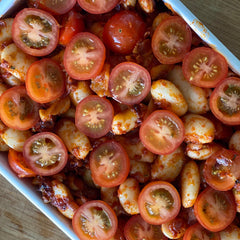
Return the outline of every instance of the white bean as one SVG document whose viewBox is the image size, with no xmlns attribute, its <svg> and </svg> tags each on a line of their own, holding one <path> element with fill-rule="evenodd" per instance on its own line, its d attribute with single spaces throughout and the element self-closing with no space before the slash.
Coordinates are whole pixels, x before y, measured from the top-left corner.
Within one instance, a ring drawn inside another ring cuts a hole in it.
<svg viewBox="0 0 240 240">
<path fill-rule="evenodd" d="M 179 116 L 180 116 L 184 115 L 187 111 L 188 107 L 187 103 L 182 94 L 179 90 L 172 82 L 165 80 L 157 80 L 152 83 L 151 90 L 152 97 L 154 101 L 154 103 L 158 105 L 161 108 L 166 109 L 172 111 L 178 115 Z"/>
<path fill-rule="evenodd" d="M 121 0 L 121 4 L 125 7 L 124 8 L 128 9 L 130 7 L 135 7 L 137 0 Z"/>
<path fill-rule="evenodd" d="M 12 29 L 13 18 L 8 18 L 4 19 L 1 19 L 0 22 L 0 45 L 5 44 L 3 43 L 8 43 L 12 41 L 12 33 L 11 29 Z"/>
<path fill-rule="evenodd" d="M 154 11 L 155 7 L 155 1 L 153 0 L 138 0 L 138 2 L 143 11 L 147 13 L 152 13 Z"/>
<path fill-rule="evenodd" d="M 200 175 L 199 170 L 197 164 L 193 161 L 188 161 L 183 168 L 181 175 L 181 193 L 182 203 L 183 207 L 188 208 L 192 207 L 194 204 L 197 198 L 200 187 Z"/>
<path fill-rule="evenodd" d="M 133 178 L 128 178 L 126 181 L 119 186 L 118 193 L 119 200 L 123 208 L 127 213 L 132 215 L 137 214 L 139 213 L 138 202 L 138 198 L 140 191 L 140 189 L 139 184 L 137 180 Z"/>
<path fill-rule="evenodd" d="M 240 214 L 240 182 L 236 183 L 238 182 L 236 182 L 233 188 L 233 193 L 235 200 L 237 208 L 237 212 L 239 212 Z"/>
<path fill-rule="evenodd" d="M 0 138 L 0 149 L 1 153 L 3 151 L 8 151 L 9 150 L 9 146 L 5 143 L 1 137 Z"/>
<path fill-rule="evenodd" d="M 225 229 L 221 231 L 220 232 L 220 236 L 221 240 L 239 240 L 240 238 L 240 228 L 233 224 L 230 225 Z"/>
<path fill-rule="evenodd" d="M 235 132 L 234 133 L 231 137 L 229 141 L 229 149 L 230 149 L 240 152 L 240 130 L 239 130 Z"/>
<path fill-rule="evenodd" d="M 138 182 L 143 183 L 148 182 L 150 180 L 151 176 L 151 165 L 149 163 L 137 161 L 135 160 L 130 160 L 130 172 L 129 174 L 130 176 L 135 178 Z"/>
<path fill-rule="evenodd" d="M 19 86 L 23 84 L 23 82 L 18 78 L 17 78 L 5 69 L 1 68 L 0 67 L 0 72 L 3 79 L 5 83 L 11 86 Z"/>
</svg>

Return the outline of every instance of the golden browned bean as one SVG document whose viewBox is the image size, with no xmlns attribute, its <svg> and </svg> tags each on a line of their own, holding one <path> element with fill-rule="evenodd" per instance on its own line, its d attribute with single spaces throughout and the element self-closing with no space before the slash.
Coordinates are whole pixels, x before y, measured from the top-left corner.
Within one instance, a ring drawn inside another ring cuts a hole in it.
<svg viewBox="0 0 240 240">
<path fill-rule="evenodd" d="M 13 18 L 7 18 L 5 19 L 1 19 L 0 22 L 0 45 L 4 44 L 9 43 L 12 41 L 12 34 L 11 30 L 12 28 Z"/>
<path fill-rule="evenodd" d="M 233 193 L 237 207 L 237 212 L 239 212 L 240 214 L 240 182 L 238 182 L 240 181 L 236 182 L 233 188 Z"/>
<path fill-rule="evenodd" d="M 235 132 L 234 133 L 231 137 L 229 141 L 229 149 L 235 150 L 239 152 L 240 152 L 240 130 L 239 130 Z"/>
<path fill-rule="evenodd" d="M 143 11 L 147 13 L 152 13 L 154 11 L 155 7 L 155 0 L 138 0 L 138 2 Z"/>
<path fill-rule="evenodd" d="M 149 181 L 151 177 L 151 166 L 150 164 L 146 162 L 142 162 L 134 160 L 130 160 L 130 171 L 129 175 L 132 177 L 133 177 L 140 183 L 145 183 Z"/>
<path fill-rule="evenodd" d="M 239 240 L 240 238 L 240 228 L 237 226 L 233 224 L 230 225 L 225 229 L 221 231 L 220 232 L 220 236 L 221 240 Z"/>
</svg>

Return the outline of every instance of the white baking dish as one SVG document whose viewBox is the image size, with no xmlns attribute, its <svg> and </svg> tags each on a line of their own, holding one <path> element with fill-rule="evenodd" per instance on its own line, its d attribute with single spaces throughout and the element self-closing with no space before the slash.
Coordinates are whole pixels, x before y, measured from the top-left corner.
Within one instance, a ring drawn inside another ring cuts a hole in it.
<svg viewBox="0 0 240 240">
<path fill-rule="evenodd" d="M 72 230 L 71 221 L 62 216 L 56 209 L 48 204 L 44 204 L 40 196 L 36 191 L 36 189 L 32 186 L 31 182 L 26 179 L 19 179 L 11 170 L 8 165 L 7 158 L 6 154 L 1 153 L 0 156 L 0 174 L 4 177 L 28 199 L 39 209 L 71 239 L 73 240 L 77 240 L 79 239 Z M 240 74 L 240 61 L 218 40 L 197 18 L 178 0 L 162 0 L 165 2 L 166 6 L 173 10 L 181 16 L 203 40 L 216 50 L 222 53 L 226 58 L 230 66 L 234 72 Z M 15 6 L 24 1 L 8 0 L 2 0 L 0 3 L 0 16 L 4 16 L 6 12 L 9 13 L 9 8 L 14 5 Z"/>
</svg>

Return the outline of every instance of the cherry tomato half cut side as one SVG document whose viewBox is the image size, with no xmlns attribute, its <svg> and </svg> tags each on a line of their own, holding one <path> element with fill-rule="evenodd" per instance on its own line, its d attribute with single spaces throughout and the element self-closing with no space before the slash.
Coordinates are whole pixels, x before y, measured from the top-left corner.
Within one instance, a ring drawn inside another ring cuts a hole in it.
<svg viewBox="0 0 240 240">
<path fill-rule="evenodd" d="M 56 47 L 58 42 L 59 34 L 59 25 L 53 16 L 47 12 L 37 9 L 29 8 L 25 8 L 18 13 L 14 19 L 12 27 L 12 34 L 13 40 L 18 47 L 23 51 L 28 54 L 35 56 L 44 56 L 50 54 Z"/>
<path fill-rule="evenodd" d="M 141 191 L 138 199 L 138 203 L 140 214 L 144 220 L 150 224 L 157 225 L 167 222 L 173 219 L 177 216 L 179 212 L 181 207 L 181 203 L 179 194 L 175 187 L 171 184 L 167 182 L 163 181 L 153 181 L 145 186 Z"/>
<path fill-rule="evenodd" d="M 176 150 L 180 146 L 183 141 L 185 133 L 184 130 L 184 126 L 182 120 L 175 114 L 167 110 L 156 110 L 147 117 L 142 124 L 140 128 L 139 135 L 142 142 L 145 147 L 150 151 L 156 154 L 163 155 L 169 154 Z"/>
<path fill-rule="evenodd" d="M 11 88 L 7 90 L 1 95 L 0 100 L 0 117 L 4 124 L 11 128 L 21 130 L 27 130 L 33 127 L 37 122 L 39 120 L 38 107 L 37 103 L 32 100 L 27 94 L 27 92 L 24 86 L 17 86 Z"/>
<path fill-rule="evenodd" d="M 34 135 L 27 139 L 27 140 L 24 144 L 23 155 L 26 160 L 27 164 L 37 175 L 44 176 L 50 176 L 59 173 L 65 166 L 67 162 L 68 158 L 68 153 L 66 148 L 64 144 L 60 138 L 56 134 L 49 132 L 43 132 Z"/>
<path fill-rule="evenodd" d="M 103 67 L 106 56 L 106 52 L 105 47 L 101 40 L 93 34 L 87 32 L 83 32 L 75 35 L 71 40 L 67 46 L 64 53 L 64 65 L 67 72 L 71 77 L 77 80 L 88 80 L 98 75 L 101 71 Z"/>
<path fill-rule="evenodd" d="M 87 202 L 80 206 L 78 210 L 74 214 L 72 222 L 74 231 L 81 240 L 95 240 L 99 239 L 104 240 L 108 240 L 112 238 L 115 234 L 117 230 L 118 221 L 115 213 L 109 205 L 102 201 L 98 200 L 93 200 Z"/>
<path fill-rule="evenodd" d="M 147 96 L 151 88 L 151 77 L 148 71 L 142 66 L 135 63 L 129 62 L 123 62 L 114 67 L 110 75 L 109 84 L 109 89 L 114 99 L 121 103 L 128 105 L 138 104 Z"/>
</svg>

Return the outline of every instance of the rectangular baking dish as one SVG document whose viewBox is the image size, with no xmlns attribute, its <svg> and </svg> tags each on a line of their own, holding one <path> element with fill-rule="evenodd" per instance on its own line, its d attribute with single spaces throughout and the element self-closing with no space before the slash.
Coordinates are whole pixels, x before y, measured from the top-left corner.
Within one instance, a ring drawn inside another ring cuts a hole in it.
<svg viewBox="0 0 240 240">
<path fill-rule="evenodd" d="M 19 179 L 10 169 L 7 161 L 7 157 L 6 153 L 0 153 L 0 174 L 8 181 L 42 212 L 58 227 L 72 240 L 80 240 L 74 233 L 71 225 L 71 221 L 67 219 L 61 214 L 53 207 L 48 204 L 44 204 L 39 193 L 36 190 L 28 179 Z M 240 74 L 240 61 L 218 40 L 191 12 L 181 1 L 177 0 L 162 0 L 168 8 L 173 11 L 180 15 L 190 26 L 207 44 L 224 55 L 227 60 L 230 67 L 235 73 Z M 2 0 L 0 3 L 0 16 L 2 17 L 8 15 L 12 10 L 12 6 L 17 7 L 24 2 L 21 0 Z"/>
</svg>

